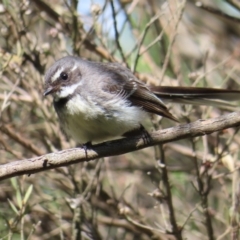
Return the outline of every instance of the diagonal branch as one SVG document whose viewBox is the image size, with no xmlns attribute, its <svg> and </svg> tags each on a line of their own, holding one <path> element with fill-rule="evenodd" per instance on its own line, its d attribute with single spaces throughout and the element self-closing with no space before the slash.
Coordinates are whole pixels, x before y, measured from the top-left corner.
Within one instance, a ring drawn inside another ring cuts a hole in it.
<svg viewBox="0 0 240 240">
<path fill-rule="evenodd" d="M 192 137 L 200 136 L 208 134 L 228 128 L 240 126 L 240 112 L 235 112 L 207 120 L 199 120 L 189 124 L 185 124 L 170 128 L 154 132 L 149 134 L 150 140 L 146 140 L 145 136 L 138 136 L 121 139 L 95 145 L 85 151 L 83 148 L 73 148 L 28 159 L 16 161 L 2 165 L 0 165 L 0 180 L 6 179 L 15 176 L 26 174 L 30 174 L 47 170 L 63 166 L 67 166 L 73 164 L 86 161 L 94 160 L 103 157 L 118 155 L 138 150 L 155 145 Z"/>
</svg>

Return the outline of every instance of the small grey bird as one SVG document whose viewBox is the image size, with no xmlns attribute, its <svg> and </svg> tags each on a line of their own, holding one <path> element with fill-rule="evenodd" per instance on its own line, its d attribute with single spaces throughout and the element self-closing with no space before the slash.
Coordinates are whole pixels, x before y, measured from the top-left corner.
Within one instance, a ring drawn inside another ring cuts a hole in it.
<svg viewBox="0 0 240 240">
<path fill-rule="evenodd" d="M 207 105 L 214 105 L 217 100 L 232 101 L 240 99 L 240 91 L 234 90 L 207 88 L 154 86 L 148 86 L 138 80 L 130 70 L 118 63 L 103 63 L 88 61 L 77 57 L 67 56 L 55 62 L 47 71 L 45 77 L 45 89 L 44 96 L 51 94 L 53 97 L 53 103 L 63 129 L 66 134 L 80 144 L 84 144 L 94 142 L 98 142 L 122 136 L 127 133 L 141 128 L 141 122 L 147 117 L 150 112 L 170 119 L 176 121 L 178 120 L 168 111 L 162 100 L 170 101 L 180 103 Z"/>
</svg>

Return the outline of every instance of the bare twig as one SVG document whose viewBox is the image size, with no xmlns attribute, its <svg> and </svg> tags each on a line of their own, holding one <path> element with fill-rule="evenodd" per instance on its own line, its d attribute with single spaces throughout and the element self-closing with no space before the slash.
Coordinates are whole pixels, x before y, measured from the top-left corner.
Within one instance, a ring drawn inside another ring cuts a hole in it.
<svg viewBox="0 0 240 240">
<path fill-rule="evenodd" d="M 180 22 L 182 18 L 186 2 L 185 0 L 181 3 L 180 11 L 176 21 L 176 23 L 174 27 L 174 32 L 172 34 L 168 48 L 167 53 L 165 57 L 164 63 L 162 67 L 162 71 L 161 73 L 159 85 L 161 83 L 165 75 L 170 59 L 170 57 L 172 50 L 177 34 L 177 30 Z"/>
<path fill-rule="evenodd" d="M 212 224 L 212 220 L 211 215 L 209 211 L 208 204 L 208 197 L 211 185 L 212 176 L 211 175 L 209 172 L 207 166 L 204 170 L 204 172 L 205 173 L 201 174 L 199 164 L 195 155 L 193 158 L 195 166 L 197 183 L 197 187 L 195 187 L 201 199 L 201 204 L 205 218 L 205 224 L 207 231 L 208 235 L 208 239 L 213 240 L 214 238 L 214 233 Z M 192 147 L 194 152 L 196 152 L 196 146 L 194 141 L 192 141 Z"/>
<path fill-rule="evenodd" d="M 160 153 L 159 165 L 160 165 L 159 169 L 161 170 L 162 175 L 162 179 L 164 186 L 164 190 L 166 193 L 165 199 L 168 207 L 169 213 L 169 218 L 171 225 L 171 229 L 169 233 L 174 235 L 174 236 L 177 240 L 181 240 L 183 239 L 182 234 L 182 229 L 179 225 L 178 227 L 176 216 L 173 202 L 173 198 L 171 188 L 171 184 L 170 182 L 168 170 L 166 166 L 166 163 L 164 151 L 162 146 L 161 144 L 158 148 Z"/>
<path fill-rule="evenodd" d="M 140 51 L 141 49 L 146 36 L 149 29 L 155 21 L 159 18 L 162 13 L 160 14 L 158 14 L 150 19 L 150 20 L 146 25 L 144 29 L 142 34 L 141 35 L 140 39 L 137 45 L 138 45 L 137 48 L 136 59 L 135 57 L 134 63 L 132 69 L 133 72 L 137 71 L 136 70 L 137 65 L 140 57 L 143 53 L 141 52 L 140 54 Z M 163 31 L 161 31 L 161 32 L 157 38 L 157 40 L 156 42 L 156 38 L 154 41 L 154 45 L 158 40 L 160 40 L 163 34 Z M 150 48 L 148 46 L 148 48 L 144 50 L 146 51 Z"/>
<path fill-rule="evenodd" d="M 119 51 L 122 58 L 123 62 L 127 64 L 127 62 L 125 56 L 123 52 L 123 50 L 120 44 L 119 39 L 120 38 L 119 33 L 117 28 L 116 13 L 114 5 L 113 0 L 110 0 L 110 4 L 112 12 L 112 16 L 114 24 L 114 28 L 115 36 L 116 45 Z"/>
<path fill-rule="evenodd" d="M 0 130 L 4 133 L 9 136 L 21 145 L 28 149 L 33 153 L 37 155 L 42 155 L 41 149 L 40 151 L 39 148 L 35 147 L 34 144 L 20 135 L 21 134 L 17 133 L 8 126 L 6 125 L 2 125 L 0 128 Z"/>
</svg>

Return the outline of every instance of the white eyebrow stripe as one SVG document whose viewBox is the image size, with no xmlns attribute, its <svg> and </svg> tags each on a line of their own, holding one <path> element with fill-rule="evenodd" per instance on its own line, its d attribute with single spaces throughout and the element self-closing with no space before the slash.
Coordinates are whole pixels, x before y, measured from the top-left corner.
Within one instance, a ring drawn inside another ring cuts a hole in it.
<svg viewBox="0 0 240 240">
<path fill-rule="evenodd" d="M 51 80 L 51 82 L 53 82 L 57 80 L 63 70 L 63 67 L 62 67 L 58 69 L 52 77 Z"/>
<path fill-rule="evenodd" d="M 75 70 L 76 68 L 77 70 L 77 65 L 76 64 L 72 67 L 71 72 Z"/>
</svg>

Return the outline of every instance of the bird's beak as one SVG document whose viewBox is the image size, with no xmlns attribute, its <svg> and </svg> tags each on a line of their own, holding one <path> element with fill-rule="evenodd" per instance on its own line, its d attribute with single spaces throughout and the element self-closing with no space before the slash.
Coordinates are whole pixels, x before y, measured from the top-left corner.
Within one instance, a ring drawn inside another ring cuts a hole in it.
<svg viewBox="0 0 240 240">
<path fill-rule="evenodd" d="M 44 97 L 54 92 L 54 88 L 52 87 L 48 87 L 44 92 L 44 94 L 43 92 Z"/>
</svg>

